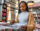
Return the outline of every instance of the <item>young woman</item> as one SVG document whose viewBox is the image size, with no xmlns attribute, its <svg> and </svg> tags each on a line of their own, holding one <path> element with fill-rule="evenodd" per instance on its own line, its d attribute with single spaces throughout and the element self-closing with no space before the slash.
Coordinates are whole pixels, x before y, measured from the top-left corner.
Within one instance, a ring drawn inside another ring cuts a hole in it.
<svg viewBox="0 0 40 31">
<path fill-rule="evenodd" d="M 16 22 L 14 21 L 14 20 L 9 23 L 12 24 L 17 27 L 17 28 L 21 28 L 19 27 L 26 29 L 27 27 L 27 31 L 32 31 L 33 31 L 35 23 L 34 25 L 34 18 L 31 12 L 29 12 L 27 4 L 25 1 L 21 1 L 19 5 L 19 13 L 16 19 L 16 21 Z M 16 23 L 18 21 L 20 22 L 18 23 Z M 15 24 L 13 24 L 13 23 L 14 23 Z M 29 30 L 29 29 L 30 29 L 31 30 Z"/>
<path fill-rule="evenodd" d="M 24 30 L 27 30 L 27 31 L 33 31 L 34 30 L 34 26 L 35 24 L 34 24 L 34 18 L 31 12 L 29 12 L 27 4 L 25 1 L 21 1 L 19 5 L 19 13 L 16 19 L 16 21 L 14 20 L 11 21 L 10 24 L 13 24 L 13 26 L 14 28 L 23 28 Z M 19 21 L 19 22 L 18 21 Z M 18 22 L 18 23 L 17 23 Z"/>
</svg>

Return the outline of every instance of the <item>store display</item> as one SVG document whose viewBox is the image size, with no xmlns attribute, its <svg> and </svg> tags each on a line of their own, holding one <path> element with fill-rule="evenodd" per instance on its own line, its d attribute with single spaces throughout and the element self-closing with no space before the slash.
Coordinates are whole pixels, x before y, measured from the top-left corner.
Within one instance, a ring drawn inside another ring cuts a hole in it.
<svg viewBox="0 0 40 31">
<path fill-rule="evenodd" d="M 7 18 L 2 18 L 2 21 L 4 19 L 5 20 Z"/>
<path fill-rule="evenodd" d="M 7 22 L 7 6 L 4 2 L 3 6 L 2 15 L 2 22 Z"/>
<path fill-rule="evenodd" d="M 12 7 L 11 14 L 11 20 L 14 20 L 15 19 L 15 15 Z"/>
<path fill-rule="evenodd" d="M 2 13 L 3 16 L 6 16 L 6 13 Z"/>
<path fill-rule="evenodd" d="M 4 9 L 3 8 L 2 12 L 6 13 L 6 10 Z"/>
</svg>

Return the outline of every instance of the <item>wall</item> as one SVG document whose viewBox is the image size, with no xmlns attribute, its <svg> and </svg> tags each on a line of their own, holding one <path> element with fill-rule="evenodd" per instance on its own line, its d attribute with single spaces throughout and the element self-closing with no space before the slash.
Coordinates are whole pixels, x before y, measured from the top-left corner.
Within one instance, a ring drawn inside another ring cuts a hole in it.
<svg viewBox="0 0 40 31">
<path fill-rule="evenodd" d="M 40 2 L 40 0 L 31 0 L 35 2 Z M 27 2 L 29 0 L 19 0 L 22 1 L 26 1 Z"/>
</svg>

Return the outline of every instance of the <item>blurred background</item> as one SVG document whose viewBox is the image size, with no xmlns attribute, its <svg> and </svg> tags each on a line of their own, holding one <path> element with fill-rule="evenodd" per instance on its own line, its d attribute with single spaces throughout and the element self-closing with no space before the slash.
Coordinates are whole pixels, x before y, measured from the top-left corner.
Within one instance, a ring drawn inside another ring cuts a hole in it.
<svg viewBox="0 0 40 31">
<path fill-rule="evenodd" d="M 40 21 L 40 0 L 0 0 L 0 22 L 6 22 L 11 23 L 9 22 L 13 19 L 17 19 L 16 18 L 18 14 L 19 7 L 19 3 L 22 1 L 26 1 L 28 4 L 27 3 L 28 7 L 28 11 L 29 9 L 30 13 L 31 11 L 34 16 L 35 25 L 36 23 L 37 25 Z M 39 25 L 38 27 L 40 27 Z M 8 28 L 8 27 L 7 26 L 7 28 Z M 39 29 L 39 31 L 40 31 L 40 30 Z"/>
<path fill-rule="evenodd" d="M 28 3 L 28 7 L 29 11 L 31 11 L 34 16 L 35 19 L 34 19 L 37 24 L 39 20 L 40 22 L 40 0 L 0 0 L 0 22 L 10 22 L 12 18 L 12 17 L 14 13 L 15 18 L 15 20 L 18 14 L 19 7 L 19 3 L 22 1 L 26 1 Z"/>
</svg>

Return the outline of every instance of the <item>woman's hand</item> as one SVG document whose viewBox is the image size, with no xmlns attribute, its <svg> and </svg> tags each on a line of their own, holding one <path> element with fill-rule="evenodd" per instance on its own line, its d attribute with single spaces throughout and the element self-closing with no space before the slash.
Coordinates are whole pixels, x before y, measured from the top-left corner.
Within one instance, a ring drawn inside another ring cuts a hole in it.
<svg viewBox="0 0 40 31">
<path fill-rule="evenodd" d="M 27 26 L 21 26 L 21 29 L 22 27 L 25 31 L 27 28 Z"/>
<path fill-rule="evenodd" d="M 34 25 L 30 24 L 32 25 L 27 25 L 28 30 L 29 29 L 33 29 L 32 30 L 34 29 Z"/>
<path fill-rule="evenodd" d="M 15 20 L 13 20 L 9 22 L 11 23 L 9 24 L 14 24 L 15 22 Z"/>
</svg>

